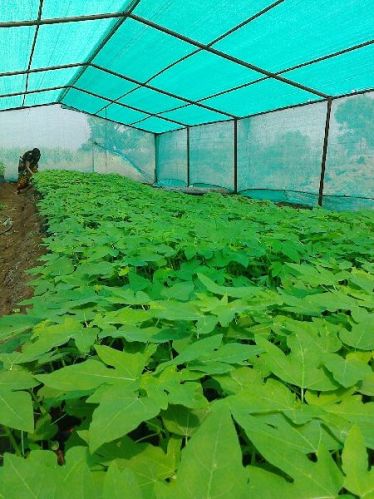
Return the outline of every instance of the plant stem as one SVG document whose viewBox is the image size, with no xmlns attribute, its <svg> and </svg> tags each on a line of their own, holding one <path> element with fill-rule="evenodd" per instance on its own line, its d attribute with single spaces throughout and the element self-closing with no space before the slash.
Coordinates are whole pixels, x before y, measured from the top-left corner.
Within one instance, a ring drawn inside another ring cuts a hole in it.
<svg viewBox="0 0 374 499">
<path fill-rule="evenodd" d="M 11 430 L 8 428 L 4 426 L 3 428 L 4 428 L 5 433 L 9 440 L 16 454 L 16 455 L 20 456 L 21 455 L 21 451 L 13 434 Z"/>
</svg>

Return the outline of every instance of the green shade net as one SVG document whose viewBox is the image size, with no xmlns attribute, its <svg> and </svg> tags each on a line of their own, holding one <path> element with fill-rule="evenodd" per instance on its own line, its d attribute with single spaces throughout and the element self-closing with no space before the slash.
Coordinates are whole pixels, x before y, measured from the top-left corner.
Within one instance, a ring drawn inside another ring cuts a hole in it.
<svg viewBox="0 0 374 499">
<path fill-rule="evenodd" d="M 234 189 L 233 119 L 238 119 L 238 181 L 246 191 L 276 193 L 271 197 L 294 199 L 290 193 L 305 190 L 308 204 L 316 204 L 321 169 L 327 98 L 335 99 L 332 108 L 330 139 L 327 143 L 326 180 L 326 205 L 333 206 L 343 198 L 374 199 L 373 187 L 364 168 L 357 169 L 357 161 L 363 161 L 368 169 L 372 168 L 370 142 L 366 136 L 368 127 L 359 126 L 351 120 L 344 126 L 353 127 L 349 135 L 361 136 L 360 146 L 370 148 L 357 158 L 341 155 L 342 124 L 338 122 L 343 99 L 351 95 L 354 102 L 363 102 L 356 96 L 359 91 L 371 102 L 374 83 L 372 64 L 374 57 L 374 2 L 370 0 L 235 0 L 89 0 L 70 0 L 64 3 L 53 0 L 20 0 L 16 2 L 0 1 L 0 111 L 59 103 L 66 107 L 101 118 L 111 126 L 116 123 L 154 134 L 166 134 L 157 139 L 158 181 L 186 183 L 184 163 L 188 155 L 191 183 Z M 185 133 L 179 131 L 191 126 L 189 156 L 186 152 Z M 353 168 L 355 180 L 350 182 L 346 172 L 348 167 Z M 280 110 L 284 111 L 259 119 L 255 116 Z M 283 139 L 279 139 L 277 119 L 283 128 Z M 92 149 L 101 158 L 100 145 L 93 144 Z M 260 141 L 261 130 L 265 130 L 267 145 Z M 300 134 L 298 144 L 295 132 L 296 128 Z"/>
<path fill-rule="evenodd" d="M 109 19 L 89 21 L 81 23 L 70 23 L 46 25 L 42 25 L 39 30 L 32 62 L 32 68 L 38 68 L 84 62 L 89 56 L 92 50 L 92 41 L 98 42 L 113 24 L 113 20 Z"/>
<path fill-rule="evenodd" d="M 125 1 L 125 0 L 75 0 L 57 2 L 56 0 L 44 0 L 43 5 L 43 18 L 71 17 L 76 16 L 97 14 L 111 12 L 124 11 L 130 2 L 130 0 Z"/>
<path fill-rule="evenodd" d="M 102 111 L 101 98 L 115 100 L 147 115 L 162 114 L 159 120 L 150 115 L 146 127 L 154 125 L 153 133 L 167 132 L 177 127 L 163 124 L 164 118 L 189 126 L 276 110 L 321 99 L 373 88 L 373 45 L 374 5 L 371 0 L 348 0 L 343 3 L 339 0 L 291 0 L 283 1 L 257 0 L 207 0 L 203 2 L 199 0 L 103 0 L 58 2 L 54 0 L 21 0 L 1 3 L 0 23 L 33 21 L 34 25 L 5 25 L 0 30 L 0 89 L 1 95 L 59 87 L 72 87 L 94 93 L 89 100 L 83 93 L 72 96 L 69 91 L 61 92 L 59 101 L 77 109 L 93 113 Z M 14 74 L 4 81 L 5 73 L 27 71 L 28 67 L 43 70 L 24 79 Z M 131 112 L 127 116 L 117 111 L 121 123 L 136 124 Z M 277 80 L 269 71 L 281 73 L 288 81 Z M 42 24 L 35 28 L 40 9 Z M 205 104 L 210 110 L 194 105 L 197 101 Z M 18 104 L 18 100 L 9 101 L 10 108 Z M 74 68 L 58 67 L 67 65 L 82 65 Z M 22 99 L 23 106 L 31 99 Z M 73 16 L 79 22 L 71 22 Z M 96 97 L 98 106 L 92 103 Z"/>
<path fill-rule="evenodd" d="M 90 91 L 99 95 L 113 99 L 116 99 L 120 97 L 125 93 L 136 88 L 136 85 L 119 77 L 95 68 L 89 67 L 84 72 L 75 85 L 77 88 Z"/>
<path fill-rule="evenodd" d="M 370 88 L 373 84 L 374 44 L 343 54 L 338 57 L 325 60 L 318 63 L 288 72 L 283 75 L 288 78 L 302 84 L 318 88 L 331 95 L 339 95 L 351 92 L 352 89 L 359 90 L 364 90 Z"/>
<path fill-rule="evenodd" d="M 31 20 L 37 18 L 39 6 L 39 0 L 18 0 L 14 2 L 5 1 L 3 0 L 0 4 L 1 9 L 0 12 L 0 18 L 2 22 L 7 21 L 12 21 Z"/>
<path fill-rule="evenodd" d="M 128 19 L 116 32 L 94 59 L 94 63 L 124 75 L 143 81 L 149 78 L 169 64 L 173 62 L 178 58 L 190 53 L 194 50 L 193 46 L 181 41 L 158 30 L 152 28 L 146 27 L 141 23 Z"/>
<path fill-rule="evenodd" d="M 44 91 L 33 93 L 27 94 L 25 97 L 25 106 L 28 107 L 47 104 L 53 102 L 57 102 L 60 92 L 59 90 L 52 90 L 48 91 Z"/>
<path fill-rule="evenodd" d="M 0 95 L 15 93 L 21 93 L 24 91 L 26 79 L 26 75 L 22 74 L 24 75 L 8 76 L 0 77 Z"/>
<path fill-rule="evenodd" d="M 0 29 L 0 45 L 1 49 L 0 56 L 0 73 L 7 72 L 21 71 L 26 70 L 30 56 L 32 44 L 34 38 L 36 27 L 21 27 L 12 29 L 10 28 Z"/>
<path fill-rule="evenodd" d="M 94 114 L 108 104 L 107 100 L 95 97 L 79 90 L 71 89 L 67 93 L 63 101 L 64 104 L 73 108 L 84 111 Z"/>
<path fill-rule="evenodd" d="M 367 41 L 373 37 L 373 21 L 374 5 L 372 0 L 317 0 L 287 0 L 270 11 L 224 39 L 215 45 L 216 48 L 250 63 L 266 68 L 271 71 L 279 71 L 347 48 Z"/>
<path fill-rule="evenodd" d="M 188 125 L 197 125 L 201 123 L 206 123 L 220 121 L 229 119 L 228 117 L 220 113 L 195 105 L 190 105 L 171 111 L 162 113 L 162 116 L 171 119 L 182 122 Z"/>
<path fill-rule="evenodd" d="M 28 86 L 28 90 L 32 91 L 44 88 L 63 87 L 66 83 L 66 81 L 70 80 L 77 73 L 77 68 L 68 68 L 66 69 L 62 69 L 51 71 L 44 71 L 40 72 L 30 73 L 29 77 Z"/>
<path fill-rule="evenodd" d="M 106 107 L 98 113 L 98 115 L 120 123 L 130 123 L 141 120 L 147 117 L 146 113 L 139 112 L 117 104 L 110 104 L 109 106 L 107 102 L 108 107 Z"/>
<path fill-rule="evenodd" d="M 255 15 L 273 3 L 272 1 L 266 0 L 235 0 L 235 2 L 224 0 L 188 0 L 176 0 L 172 1 L 168 0 L 142 0 L 135 10 L 135 14 L 145 18 L 203 43 L 209 43 L 227 31 L 233 28 L 250 17 Z"/>
<path fill-rule="evenodd" d="M 151 117 L 144 120 L 136 124 L 136 126 L 143 130 L 151 132 L 162 133 L 179 129 L 183 126 L 169 121 L 163 120 L 165 119 L 155 117 Z"/>
<path fill-rule="evenodd" d="M 262 77 L 262 74 L 221 58 L 213 54 L 201 51 L 176 65 L 154 79 L 152 83 L 159 88 L 171 92 L 181 94 L 187 98 L 197 100 L 242 84 L 254 81 Z"/>
<path fill-rule="evenodd" d="M 21 106 L 22 106 L 22 102 L 23 100 L 22 95 L 16 95 L 18 96 L 4 97 L 0 97 L 0 110 L 7 110 L 11 108 L 17 108 Z"/>
<path fill-rule="evenodd" d="M 160 113 L 166 110 L 183 105 L 184 101 L 169 96 L 146 88 L 141 88 L 120 99 L 120 102 L 124 104 L 139 108 L 152 113 Z"/>
<path fill-rule="evenodd" d="M 266 79 L 254 85 L 246 86 L 235 91 L 205 100 L 205 103 L 222 111 L 235 114 L 239 116 L 244 116 L 272 110 L 279 108 L 296 105 L 317 99 L 317 97 L 310 93 L 290 85 L 288 85 L 273 79 Z"/>
</svg>

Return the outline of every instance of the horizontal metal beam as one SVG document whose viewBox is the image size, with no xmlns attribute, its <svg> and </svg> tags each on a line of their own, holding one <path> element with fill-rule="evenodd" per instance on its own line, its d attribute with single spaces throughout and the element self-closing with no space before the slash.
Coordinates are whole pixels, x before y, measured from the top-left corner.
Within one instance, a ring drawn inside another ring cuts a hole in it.
<svg viewBox="0 0 374 499">
<path fill-rule="evenodd" d="M 273 109 L 266 111 L 255 113 L 243 116 L 238 118 L 238 122 L 245 119 L 270 114 L 287 110 L 292 109 L 303 107 L 310 105 L 326 102 L 328 99 L 320 99 L 292 105 L 286 106 L 279 108 Z M 188 125 L 189 128 L 191 128 L 216 124 L 223 123 L 229 123 L 234 120 L 220 120 L 222 121 L 205 122 L 198 124 L 192 125 Z M 157 135 L 162 135 L 166 133 L 171 133 L 169 132 L 162 132 Z M 140 120 L 138 123 L 144 120 Z"/>
<path fill-rule="evenodd" d="M 100 116 L 98 116 L 95 114 L 85 111 L 78 109 L 73 106 L 62 104 L 64 103 L 57 102 L 56 104 L 60 105 L 64 109 L 71 110 L 82 114 L 91 116 L 97 119 L 101 119 L 110 122 L 114 124 L 123 126 L 129 128 L 135 129 L 151 135 L 155 135 L 154 133 L 149 131 L 150 130 L 145 130 L 139 127 L 137 127 L 130 125 L 124 123 Z"/>
<path fill-rule="evenodd" d="M 258 18 L 282 4 L 286 0 L 277 0 L 260 11 L 253 15 L 248 18 L 234 27 L 224 33 L 209 43 L 208 45 L 211 46 L 218 42 L 247 25 Z"/>
<path fill-rule="evenodd" d="M 152 133 L 137 126 L 133 123 L 130 125 L 97 115 L 86 111 L 82 111 L 62 103 L 55 101 L 55 102 L 44 104 L 40 104 L 22 107 L 10 108 L 0 110 L 1 112 L 24 109 L 37 107 L 41 107 L 61 104 L 63 108 L 70 108 L 83 113 L 83 114 L 87 114 L 119 124 L 129 127 L 139 129 L 147 133 Z M 292 109 L 325 102 L 328 100 L 326 99 L 321 99 L 303 103 L 270 110 L 241 117 L 239 121 L 243 119 L 279 112 L 290 109 Z M 343 98 L 351 97 L 368 93 L 374 92 L 374 87 L 360 91 L 358 91 L 347 94 L 343 94 L 336 96 L 331 99 L 333 101 Z M 186 128 L 194 128 L 194 127 L 210 125 L 220 123 L 229 123 L 233 120 L 222 120 L 224 121 L 207 122 L 194 125 L 182 125 Z M 53 88 L 45 89 L 34 91 L 29 91 L 29 93 L 37 93 L 49 90 L 58 89 L 62 87 L 55 87 Z M 156 135 L 163 135 L 174 131 L 166 131 L 159 133 L 154 133 Z M 8 94 L 11 96 L 23 95 L 23 91 L 22 93 Z M 93 94 L 95 96 L 102 98 L 104 97 Z M 146 120 L 147 118 L 144 119 L 136 123 Z M 76 89 L 80 91 L 84 91 L 80 89 Z"/>
<path fill-rule="evenodd" d="M 340 56 L 367 46 L 373 44 L 374 40 L 371 40 L 364 43 L 353 46 L 336 52 L 331 53 L 327 55 L 316 58 L 303 63 L 286 68 L 276 73 L 278 75 L 280 75 L 298 69 L 321 62 L 328 59 Z M 251 80 L 250 82 L 239 85 L 230 89 L 205 97 L 200 101 L 202 101 L 228 93 L 232 91 L 251 86 L 259 82 L 269 79 L 268 77 L 265 77 L 254 80 Z"/>
<path fill-rule="evenodd" d="M 374 43 L 374 39 L 360 44 L 356 45 L 330 54 L 313 59 L 303 63 L 286 68 L 280 71 L 276 72 L 277 75 L 281 75 L 285 73 L 324 61 L 353 51 L 361 49 Z M 225 94 L 235 90 L 248 87 L 265 80 L 270 79 L 270 77 L 263 77 L 237 86 L 227 90 L 219 92 L 210 96 L 205 97 L 199 101 L 201 102 L 205 100 Z"/>
<path fill-rule="evenodd" d="M 102 71 L 127 81 L 138 85 L 138 88 L 146 88 L 167 96 L 181 100 L 185 102 L 189 105 L 195 105 L 213 112 L 216 112 L 234 119 L 236 116 L 230 113 L 227 113 L 223 111 L 220 111 L 214 107 L 202 104 L 200 102 L 189 99 L 178 94 L 176 94 L 166 91 L 145 83 L 140 82 L 140 81 L 113 71 L 101 66 L 91 63 L 90 66 L 94 68 Z M 116 98 L 114 102 L 118 102 L 118 100 L 124 98 L 123 96 Z M 102 111 L 106 106 L 99 110 Z M 179 110 L 179 107 L 174 108 Z M 164 111 L 169 112 L 170 110 Z"/>
<path fill-rule="evenodd" d="M 306 106 L 320 103 L 328 101 L 326 99 L 319 99 L 302 103 L 293 105 L 285 106 L 281 108 L 272 109 L 268 111 L 259 112 L 243 116 L 238 118 L 238 122 L 245 119 L 274 113 Z M 192 125 L 187 125 L 191 128 L 201 126 L 205 126 L 220 123 L 228 123 L 233 120 L 222 120 L 224 121 L 205 122 L 200 124 Z M 171 133 L 169 132 L 163 132 L 157 135 L 162 135 L 166 133 Z"/>
<path fill-rule="evenodd" d="M 43 104 L 39 104 L 28 106 L 21 106 L 8 108 L 4 109 L 0 109 L 0 113 L 2 112 L 6 112 L 22 110 L 30 109 L 35 108 L 46 107 L 55 105 L 60 104 L 57 102 L 53 102 L 51 103 Z"/>
<path fill-rule="evenodd" d="M 58 87 L 53 87 L 45 88 L 34 90 L 29 91 L 29 90 L 25 92 L 25 91 L 13 93 L 4 94 L 0 94 L 0 99 L 2 98 L 6 98 L 19 96 L 32 94 L 36 94 L 41 92 L 57 90 L 60 90 L 64 88 L 68 88 L 65 86 L 56 86 Z"/>
<path fill-rule="evenodd" d="M 303 63 L 289 67 L 276 73 L 278 74 L 282 74 L 311 65 L 317 63 L 321 62 L 328 59 L 340 56 L 353 51 L 361 49 L 374 43 L 374 40 L 370 40 L 344 49 L 329 54 L 324 56 L 319 57 Z"/>
<path fill-rule="evenodd" d="M 363 95 L 367 93 L 374 92 L 374 87 L 372 87 L 370 88 L 352 92 L 350 93 L 341 94 L 337 96 L 332 97 L 332 100 L 337 100 L 343 98 L 356 96 L 361 95 Z"/>
<path fill-rule="evenodd" d="M 323 197 L 325 198 L 334 197 L 339 198 L 358 199 L 374 201 L 374 197 L 362 196 L 352 196 L 344 194 L 324 194 Z"/>
<path fill-rule="evenodd" d="M 95 64 L 79 63 L 69 64 L 29 69 L 29 74 L 51 71 L 56 71 L 64 69 L 76 68 L 84 66 L 90 66 L 105 72 L 132 82 L 145 87 L 185 101 L 192 104 L 197 105 L 201 104 L 206 100 L 238 90 L 268 79 L 268 77 L 264 77 L 257 80 L 242 84 L 223 91 L 215 93 L 195 101 L 190 101 L 184 97 L 162 90 L 147 83 L 141 83 L 136 80 Z M 369 41 L 311 60 L 301 64 L 286 68 L 279 72 L 280 74 L 307 66 L 357 50 L 373 44 L 374 40 Z M 18 71 L 4 72 L 0 73 L 0 77 L 7 77 L 27 74 L 27 70 L 20 70 Z M 365 89 L 363 90 L 331 97 L 334 99 L 373 91 L 373 89 Z M 204 105 L 206 108 L 225 114 L 216 108 Z M 171 111 L 183 108 L 187 106 L 180 106 L 167 110 Z"/>
<path fill-rule="evenodd" d="M 263 188 L 253 188 L 249 187 L 238 191 L 241 193 L 247 191 L 263 191 L 288 193 L 288 192 L 292 193 L 296 193 L 309 195 L 318 198 L 318 192 L 312 192 L 300 190 L 288 189 Z M 354 196 L 342 194 L 324 194 L 324 197 L 333 197 L 342 198 L 355 199 L 374 200 L 374 198 L 370 197 L 362 196 Z"/>
<path fill-rule="evenodd" d="M 240 189 L 240 193 L 247 191 L 257 191 L 282 192 L 287 193 L 287 192 L 304 194 L 312 196 L 314 196 L 318 199 L 318 192 L 312 192 L 300 190 L 288 189 L 265 188 L 255 188 L 247 187 L 249 188 Z"/>
<path fill-rule="evenodd" d="M 285 106 L 281 108 L 271 109 L 272 110 L 246 115 L 238 118 L 238 122 L 245 119 L 274 113 L 306 106 L 324 102 L 328 99 L 319 99 L 302 103 L 293 105 Z M 205 122 L 198 124 L 192 125 L 188 125 L 189 128 L 193 128 L 195 127 L 211 125 L 221 123 L 229 123 L 234 120 L 221 120 L 223 121 Z M 162 135 L 171 132 L 162 132 L 156 135 Z"/>
<path fill-rule="evenodd" d="M 16 21 L 0 22 L 0 28 L 13 28 L 31 26 L 29 27 L 40 25 L 47 25 L 60 24 L 81 22 L 90 21 L 95 21 L 99 20 L 117 18 L 121 18 L 127 15 L 127 10 L 122 12 L 103 13 L 97 14 L 76 16 L 72 16 L 52 18 L 41 19 L 39 23 L 37 19 Z"/>
<path fill-rule="evenodd" d="M 34 68 L 29 70 L 21 70 L 17 71 L 5 72 L 0 73 L 0 77 L 8 77 L 22 75 L 29 73 L 29 74 L 43 72 L 51 71 L 55 71 L 63 69 L 75 68 L 80 67 L 86 65 L 83 63 L 75 63 L 71 64 L 61 65 L 44 67 L 38 68 Z"/>
<path fill-rule="evenodd" d="M 69 85 L 74 85 L 78 80 L 82 76 L 86 69 L 88 64 L 92 62 L 97 55 L 116 32 L 123 24 L 128 18 L 128 17 L 137 6 L 140 2 L 140 0 L 132 0 L 127 6 L 124 11 L 122 17 L 112 26 L 109 29 L 101 40 L 93 49 L 85 62 L 85 64 L 79 72 L 70 80 Z M 66 95 L 66 91 L 62 91 L 57 101 L 61 102 Z"/>
<path fill-rule="evenodd" d="M 208 43 L 207 45 L 211 46 L 217 43 L 237 30 L 253 21 L 279 5 L 285 1 L 283 0 L 278 0 L 268 6 L 255 14 L 251 16 L 244 21 L 238 25 L 225 32 L 219 36 Z M 143 84 L 148 84 L 154 79 L 176 65 L 202 51 L 202 49 L 198 48 L 197 49 L 185 55 L 166 66 L 146 80 Z M 122 98 L 138 89 L 136 88 L 130 90 L 118 98 Z"/>
<path fill-rule="evenodd" d="M 265 111 L 254 113 L 242 117 L 239 119 L 246 119 L 269 114 L 297 108 L 303 107 L 320 103 L 326 102 L 328 99 L 317 99 L 315 100 L 309 101 L 297 104 L 285 106 Z"/>
<path fill-rule="evenodd" d="M 361 44 L 324 56 L 318 58 L 295 66 L 284 69 L 276 74 L 281 74 L 290 71 L 317 63 L 352 51 L 357 50 L 366 46 L 373 44 L 374 40 L 372 40 Z M 233 92 L 240 89 L 248 87 L 260 82 L 271 79 L 267 76 L 239 85 L 230 88 L 210 95 L 197 100 L 196 103 L 202 103 L 210 99 Z M 182 105 L 184 106 L 178 106 L 168 110 L 168 112 L 173 111 L 187 107 L 188 106 Z M 240 119 L 251 116 L 254 116 L 258 114 L 266 114 L 269 112 L 273 112 L 274 110 L 263 112 L 247 116 L 240 117 Z M 355 95 L 355 92 L 349 93 L 344 96 Z M 332 96 L 331 99 L 340 98 L 340 96 L 336 97 Z M 318 101 L 311 101 L 306 104 L 312 103 Z M 218 108 L 214 108 L 219 112 L 221 112 Z M 358 93 L 362 93 L 363 91 L 358 91 Z M 366 92 L 371 90 L 363 90 Z M 300 105 L 296 105 L 297 108 Z M 295 107 L 294 105 L 289 107 Z M 284 109 L 283 107 L 278 109 Z"/>
<path fill-rule="evenodd" d="M 128 17 L 143 24 L 194 46 L 237 64 L 277 80 L 288 85 L 324 98 L 328 98 L 329 95 L 304 85 L 298 83 L 278 75 L 276 73 L 268 71 L 255 65 L 251 64 L 216 49 L 211 46 L 199 42 L 174 31 L 159 25 L 142 17 L 130 13 Z"/>
<path fill-rule="evenodd" d="M 107 101 L 110 103 L 135 111 L 148 115 L 148 117 L 156 117 L 165 121 L 167 121 L 186 128 L 187 124 L 167 118 L 161 118 L 157 115 L 155 113 L 151 113 L 138 108 L 121 103 L 109 98 L 95 93 L 90 91 L 73 86 L 67 87 L 87 94 Z"/>
<path fill-rule="evenodd" d="M 190 125 L 186 125 L 185 128 L 193 129 L 194 128 L 202 126 L 216 125 L 217 124 L 228 123 L 226 124 L 232 123 L 236 120 L 234 119 L 229 119 L 227 120 L 222 120 L 216 121 L 206 122 Z M 163 134 L 174 132 L 172 131 L 167 131 L 163 132 L 157 133 L 157 135 L 165 135 Z M 139 123 L 145 120 L 141 120 L 137 122 L 135 123 Z M 239 121 L 243 118 L 238 118 L 238 122 Z M 134 125 L 136 124 L 134 123 L 133 123 Z"/>
</svg>

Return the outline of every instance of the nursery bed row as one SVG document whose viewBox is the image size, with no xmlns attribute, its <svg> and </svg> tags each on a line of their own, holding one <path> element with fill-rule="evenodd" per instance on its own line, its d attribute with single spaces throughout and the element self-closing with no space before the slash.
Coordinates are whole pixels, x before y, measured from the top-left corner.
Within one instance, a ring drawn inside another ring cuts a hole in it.
<svg viewBox="0 0 374 499">
<path fill-rule="evenodd" d="M 320 209 L 302 210 L 213 193 L 197 197 L 150 188 L 116 175 L 84 174 L 58 171 L 37 174 L 36 187 L 40 193 L 39 210 L 49 223 L 41 265 L 33 270 L 35 296 L 26 302 L 33 310 L 0 319 L 0 423 L 3 429 L 0 444 L 5 453 L 0 475 L 0 495 L 7 499 L 26 497 L 124 497 L 128 491 L 135 498 L 249 498 L 374 497 L 374 471 L 367 466 L 374 449 L 374 376 L 372 368 L 374 344 L 374 303 L 373 212 L 335 213 Z"/>
</svg>

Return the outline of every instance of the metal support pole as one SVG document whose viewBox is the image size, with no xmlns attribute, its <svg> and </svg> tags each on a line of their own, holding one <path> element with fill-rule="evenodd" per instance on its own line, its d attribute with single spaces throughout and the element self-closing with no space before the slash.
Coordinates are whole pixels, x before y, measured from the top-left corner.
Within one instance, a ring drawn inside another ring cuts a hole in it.
<svg viewBox="0 0 374 499">
<path fill-rule="evenodd" d="M 187 127 L 187 168 L 187 187 L 191 186 L 190 185 L 190 127 Z"/>
<path fill-rule="evenodd" d="M 24 106 L 25 105 L 26 95 L 28 91 L 29 83 L 29 72 L 31 68 L 32 63 L 35 49 L 38 35 L 40 26 L 40 22 L 42 17 L 43 5 L 44 0 L 39 0 L 39 6 L 37 22 L 33 41 L 26 73 L 26 77 L 25 92 L 23 96 L 22 102 L 22 106 Z"/>
<path fill-rule="evenodd" d="M 155 152 L 155 159 L 154 178 L 154 184 L 157 184 L 158 180 L 158 135 L 156 134 L 154 134 Z"/>
<path fill-rule="evenodd" d="M 328 99 L 327 104 L 327 111 L 326 116 L 325 131 L 322 156 L 321 171 L 319 191 L 318 204 L 320 206 L 322 206 L 323 200 L 323 194 L 325 174 L 328 148 L 329 132 L 330 127 L 330 123 L 332 104 L 332 99 Z"/>
<path fill-rule="evenodd" d="M 233 123 L 234 129 L 234 193 L 236 194 L 238 191 L 238 121 L 236 118 Z"/>
<path fill-rule="evenodd" d="M 96 143 L 92 142 L 92 173 L 96 172 L 95 171 L 95 157 L 94 148 L 95 144 Z"/>
</svg>

